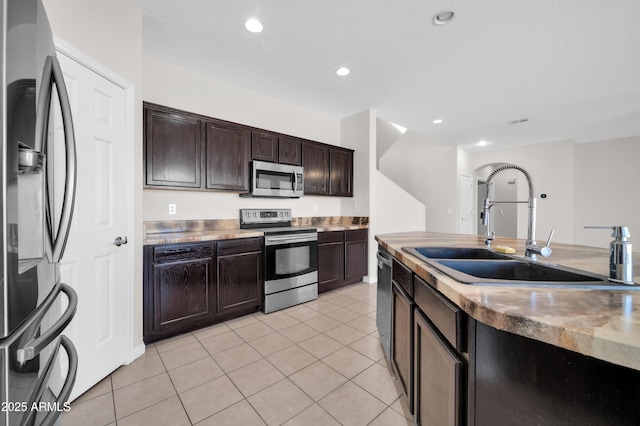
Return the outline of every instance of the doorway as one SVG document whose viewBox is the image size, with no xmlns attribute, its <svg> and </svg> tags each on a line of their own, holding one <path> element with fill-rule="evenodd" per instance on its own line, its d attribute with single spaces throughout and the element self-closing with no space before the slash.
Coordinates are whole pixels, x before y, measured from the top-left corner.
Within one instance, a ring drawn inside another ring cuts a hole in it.
<svg viewBox="0 0 640 426">
<path fill-rule="evenodd" d="M 72 225 L 64 256 L 61 262 L 61 280 L 71 286 L 79 295 L 78 309 L 74 319 L 64 332 L 75 343 L 79 358 L 77 378 L 71 396 L 71 401 L 93 386 L 117 368 L 133 360 L 133 248 L 131 243 L 116 246 L 113 241 L 118 237 L 131 240 L 133 229 L 133 206 L 131 194 L 133 175 L 131 164 L 133 141 L 131 121 L 133 116 L 132 86 L 68 46 L 56 41 L 58 56 L 69 93 L 76 137 L 77 165 L 77 191 Z M 57 135 L 58 118 L 54 115 L 53 133 Z"/>
</svg>

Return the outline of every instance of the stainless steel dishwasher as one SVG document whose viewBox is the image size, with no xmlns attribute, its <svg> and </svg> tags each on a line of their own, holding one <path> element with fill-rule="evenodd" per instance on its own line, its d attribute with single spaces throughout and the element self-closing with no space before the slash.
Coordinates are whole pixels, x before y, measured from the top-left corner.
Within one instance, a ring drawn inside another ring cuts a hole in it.
<svg viewBox="0 0 640 426">
<path fill-rule="evenodd" d="M 391 297 L 392 275 L 392 256 L 388 251 L 379 245 L 377 255 L 378 266 L 377 275 L 377 300 L 376 323 L 385 355 L 389 363 L 391 355 L 390 350 L 391 316 L 391 305 L 392 301 Z"/>
</svg>

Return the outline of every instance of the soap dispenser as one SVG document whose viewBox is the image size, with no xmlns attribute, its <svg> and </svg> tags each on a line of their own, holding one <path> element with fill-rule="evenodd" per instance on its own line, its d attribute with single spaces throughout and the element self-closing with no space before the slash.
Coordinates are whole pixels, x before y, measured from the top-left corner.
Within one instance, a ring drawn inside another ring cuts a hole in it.
<svg viewBox="0 0 640 426">
<path fill-rule="evenodd" d="M 585 226 L 585 228 L 592 229 L 611 229 L 614 239 L 610 244 L 610 264 L 609 279 L 610 281 L 633 285 L 633 263 L 632 244 L 629 240 L 630 236 L 629 230 L 627 226 Z"/>
</svg>

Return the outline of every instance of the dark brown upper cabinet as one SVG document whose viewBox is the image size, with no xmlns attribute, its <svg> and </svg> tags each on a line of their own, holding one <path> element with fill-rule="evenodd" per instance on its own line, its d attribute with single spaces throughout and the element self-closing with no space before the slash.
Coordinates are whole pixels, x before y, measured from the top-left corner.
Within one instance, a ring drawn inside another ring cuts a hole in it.
<svg viewBox="0 0 640 426">
<path fill-rule="evenodd" d="M 304 191 L 306 195 L 317 195 L 349 197 L 353 196 L 353 150 L 255 128 L 144 102 L 145 188 L 156 188 L 198 190 L 218 190 L 243 193 L 249 191 L 250 161 L 257 160 L 305 167 Z"/>
<path fill-rule="evenodd" d="M 325 145 L 312 142 L 302 142 L 302 165 L 304 168 L 304 191 L 305 195 L 329 195 L 329 147 Z"/>
<path fill-rule="evenodd" d="M 336 196 L 353 196 L 353 151 L 345 149 L 334 148 L 332 146 L 329 151 L 330 159 L 330 167 L 329 176 L 330 182 L 329 191 L 329 195 Z"/>
<path fill-rule="evenodd" d="M 251 159 L 277 163 L 279 154 L 278 149 L 278 136 L 271 133 L 252 131 L 251 134 Z"/>
<path fill-rule="evenodd" d="M 200 120 L 195 116 L 175 111 L 145 107 L 145 126 L 144 130 L 146 175 L 145 180 L 145 186 L 154 187 L 201 188 L 201 151 L 202 150 Z"/>
<path fill-rule="evenodd" d="M 279 136 L 279 148 L 278 162 L 281 164 L 286 164 L 300 166 L 302 165 L 302 144 L 301 140 L 296 138 L 285 136 Z"/>
<path fill-rule="evenodd" d="M 232 190 L 246 193 L 249 189 L 249 167 L 251 156 L 251 131 L 245 127 L 221 122 L 209 121 L 205 123 L 206 129 L 206 189 Z"/>
</svg>

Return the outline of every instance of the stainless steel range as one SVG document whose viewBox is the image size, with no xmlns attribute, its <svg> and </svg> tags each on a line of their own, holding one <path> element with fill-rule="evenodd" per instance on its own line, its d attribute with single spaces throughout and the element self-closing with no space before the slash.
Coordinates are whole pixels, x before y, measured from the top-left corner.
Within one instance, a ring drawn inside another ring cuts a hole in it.
<svg viewBox="0 0 640 426">
<path fill-rule="evenodd" d="M 263 231 L 265 235 L 265 283 L 264 288 L 263 311 L 269 313 L 295 305 L 316 299 L 318 295 L 317 250 L 317 228 L 291 227 L 292 214 L 290 209 L 240 209 L 240 228 L 245 229 L 255 229 Z"/>
</svg>

